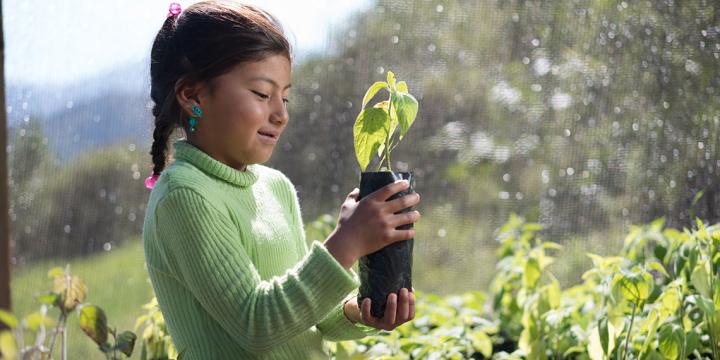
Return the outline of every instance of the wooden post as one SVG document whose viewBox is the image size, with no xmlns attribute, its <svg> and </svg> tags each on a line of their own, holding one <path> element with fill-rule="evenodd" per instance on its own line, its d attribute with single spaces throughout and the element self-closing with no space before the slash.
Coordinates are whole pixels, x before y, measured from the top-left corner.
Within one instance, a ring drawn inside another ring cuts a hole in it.
<svg viewBox="0 0 720 360">
<path fill-rule="evenodd" d="M 11 311 L 10 281 L 10 241 L 9 218 L 9 199 L 8 176 L 7 139 L 7 117 L 5 96 L 4 55 L 4 33 L 2 17 L 2 1 L 0 0 L 0 211 L 0 308 Z"/>
</svg>

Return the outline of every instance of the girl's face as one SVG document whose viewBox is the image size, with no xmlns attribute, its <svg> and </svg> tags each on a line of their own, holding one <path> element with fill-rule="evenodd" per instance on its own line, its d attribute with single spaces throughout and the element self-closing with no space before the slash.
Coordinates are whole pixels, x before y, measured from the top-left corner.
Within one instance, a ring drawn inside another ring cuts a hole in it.
<svg viewBox="0 0 720 360">
<path fill-rule="evenodd" d="M 214 79 L 214 93 L 210 94 L 206 87 L 197 96 L 203 117 L 198 120 L 195 133 L 188 133 L 188 141 L 219 161 L 238 170 L 244 170 L 246 165 L 266 162 L 270 157 L 289 119 L 286 104 L 291 78 L 291 66 L 289 60 L 283 55 L 272 55 L 260 61 L 242 63 L 235 66 L 233 70 Z M 182 105 L 189 110 L 195 102 L 191 100 Z"/>
</svg>

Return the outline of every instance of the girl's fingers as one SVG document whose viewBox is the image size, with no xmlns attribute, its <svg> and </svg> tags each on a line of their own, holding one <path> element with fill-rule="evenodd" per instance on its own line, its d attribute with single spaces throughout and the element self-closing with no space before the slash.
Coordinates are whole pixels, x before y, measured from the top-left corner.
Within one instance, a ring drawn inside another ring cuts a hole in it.
<svg viewBox="0 0 720 360">
<path fill-rule="evenodd" d="M 415 317 L 415 306 L 414 287 L 411 291 L 406 288 L 401 288 L 399 297 L 397 293 L 389 293 L 387 301 L 384 316 L 381 318 L 374 317 L 371 313 L 371 298 L 366 298 L 362 301 L 361 308 L 361 321 L 366 325 L 387 330 L 391 330 L 405 322 L 409 321 Z"/>
<path fill-rule="evenodd" d="M 411 292 L 409 295 L 409 313 L 408 320 L 414 319 L 415 315 L 415 299 L 414 292 Z"/>
<path fill-rule="evenodd" d="M 370 311 L 371 307 L 371 302 L 370 298 L 365 298 L 362 303 L 361 311 L 362 321 L 367 325 L 373 326 L 377 323 L 377 319 L 372 316 Z"/>
<path fill-rule="evenodd" d="M 408 320 L 409 312 L 409 298 L 410 296 L 408 291 L 405 287 L 400 290 L 400 294 L 398 302 L 397 322 L 402 323 L 406 322 Z"/>
<path fill-rule="evenodd" d="M 389 197 L 393 195 L 409 188 L 409 181 L 405 180 L 399 180 L 395 182 L 387 185 L 386 185 L 367 196 L 372 198 L 376 201 L 381 202 L 385 202 Z"/>
<path fill-rule="evenodd" d="M 393 293 L 390 293 L 387 302 L 386 307 L 385 314 L 383 318 L 383 322 L 388 326 L 392 327 L 395 324 L 397 308 L 397 294 Z"/>
<path fill-rule="evenodd" d="M 390 201 L 385 204 L 387 211 L 392 213 L 396 213 L 404 209 L 409 208 L 418 204 L 420 200 L 420 196 L 417 192 L 413 192 L 408 194 L 404 195 Z"/>
<path fill-rule="evenodd" d="M 420 219 L 421 215 L 419 211 L 415 210 L 406 213 L 402 213 L 396 214 L 391 217 L 391 223 L 393 227 L 398 227 L 402 225 L 409 224 L 416 222 Z"/>
</svg>

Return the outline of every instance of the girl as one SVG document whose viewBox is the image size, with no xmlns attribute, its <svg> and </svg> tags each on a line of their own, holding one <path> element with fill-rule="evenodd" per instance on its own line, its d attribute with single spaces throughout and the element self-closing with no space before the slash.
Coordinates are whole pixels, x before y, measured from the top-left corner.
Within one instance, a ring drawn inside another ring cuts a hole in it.
<svg viewBox="0 0 720 360">
<path fill-rule="evenodd" d="M 327 355 L 322 352 L 322 339 L 336 341 L 360 338 L 384 330 L 391 330 L 415 317 L 413 289 L 404 289 L 389 296 L 387 310 L 382 318 L 371 317 L 369 298 L 359 306 L 355 299 L 360 280 L 350 266 L 360 257 L 393 243 L 414 237 L 414 230 L 395 230 L 400 225 L 416 222 L 421 216 L 417 211 L 396 215 L 396 211 L 419 204 L 419 195 L 413 194 L 386 201 L 392 195 L 409 187 L 407 180 L 393 183 L 358 201 L 359 189 L 351 191 L 342 205 L 335 231 L 323 242 L 315 241 L 307 247 L 296 189 L 282 172 L 265 166 L 288 123 L 287 98 L 290 86 L 292 57 L 289 44 L 276 18 L 257 7 L 228 2 L 202 1 L 182 10 L 174 3 L 154 42 L 151 53 L 151 94 L 155 124 L 151 153 L 155 172 L 146 182 L 151 189 L 143 227 L 145 257 L 149 276 L 170 335 L 184 359 L 235 359 L 244 358 L 301 359 Z M 186 137 L 172 143 L 174 161 L 165 169 L 167 142 L 175 127 L 183 127 Z"/>
</svg>

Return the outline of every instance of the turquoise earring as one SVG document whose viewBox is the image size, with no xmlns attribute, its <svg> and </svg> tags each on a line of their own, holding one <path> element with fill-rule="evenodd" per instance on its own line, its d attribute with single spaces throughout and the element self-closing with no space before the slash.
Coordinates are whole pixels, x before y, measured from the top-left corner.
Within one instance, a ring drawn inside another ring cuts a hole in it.
<svg viewBox="0 0 720 360">
<path fill-rule="evenodd" d="M 196 126 L 198 122 L 196 118 L 192 116 L 191 116 L 189 121 L 190 125 L 190 129 L 191 133 L 196 131 L 195 126 Z M 201 118 L 201 114 L 202 114 L 201 110 L 197 104 L 196 104 L 192 106 L 192 110 L 195 115 L 199 118 Z"/>
</svg>

